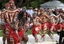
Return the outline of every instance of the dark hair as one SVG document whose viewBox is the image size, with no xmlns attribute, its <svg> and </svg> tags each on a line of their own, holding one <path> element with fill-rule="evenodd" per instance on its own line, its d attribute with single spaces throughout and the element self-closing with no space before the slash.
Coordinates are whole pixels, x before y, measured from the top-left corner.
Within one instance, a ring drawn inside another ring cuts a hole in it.
<svg viewBox="0 0 64 44">
<path fill-rule="evenodd" d="M 18 19 L 19 21 L 23 18 L 24 14 L 24 12 L 25 12 L 27 11 L 20 11 L 18 15 Z M 27 19 L 27 13 L 26 14 L 26 21 Z"/>
</svg>

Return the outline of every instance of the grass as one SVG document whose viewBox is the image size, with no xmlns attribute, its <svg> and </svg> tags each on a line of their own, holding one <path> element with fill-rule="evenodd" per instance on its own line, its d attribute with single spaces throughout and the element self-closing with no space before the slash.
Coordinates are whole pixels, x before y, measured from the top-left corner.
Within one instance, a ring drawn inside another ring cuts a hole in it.
<svg viewBox="0 0 64 44">
<path fill-rule="evenodd" d="M 2 30 L 0 30 L 0 38 L 2 35 Z"/>
<path fill-rule="evenodd" d="M 30 29 L 29 28 L 28 35 L 32 34 L 32 30 Z"/>
<path fill-rule="evenodd" d="M 0 37 L 2 37 L 2 29 L 0 24 Z"/>
</svg>

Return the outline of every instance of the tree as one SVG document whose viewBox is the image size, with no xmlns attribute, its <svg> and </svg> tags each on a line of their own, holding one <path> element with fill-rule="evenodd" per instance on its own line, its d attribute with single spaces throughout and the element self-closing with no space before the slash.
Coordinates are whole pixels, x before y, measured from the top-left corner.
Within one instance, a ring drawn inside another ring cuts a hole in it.
<svg viewBox="0 0 64 44">
<path fill-rule="evenodd" d="M 24 6 L 28 7 L 32 6 L 33 8 L 41 6 L 39 5 L 48 1 L 53 1 L 51 0 L 13 0 L 15 1 L 15 5 L 18 7 L 23 7 Z M 4 8 L 5 3 L 9 2 L 9 0 L 0 0 L 0 9 Z M 64 0 L 59 0 L 62 2 L 64 2 Z"/>
</svg>

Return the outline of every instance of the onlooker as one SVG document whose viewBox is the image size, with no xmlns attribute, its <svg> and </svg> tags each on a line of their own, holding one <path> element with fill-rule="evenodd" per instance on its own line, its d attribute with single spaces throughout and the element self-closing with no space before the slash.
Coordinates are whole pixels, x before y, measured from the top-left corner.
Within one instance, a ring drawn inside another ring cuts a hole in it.
<svg viewBox="0 0 64 44">
<path fill-rule="evenodd" d="M 34 12 L 32 7 L 31 7 L 27 10 L 26 11 L 27 13 L 31 15 L 32 18 L 33 16 L 33 14 Z"/>
</svg>

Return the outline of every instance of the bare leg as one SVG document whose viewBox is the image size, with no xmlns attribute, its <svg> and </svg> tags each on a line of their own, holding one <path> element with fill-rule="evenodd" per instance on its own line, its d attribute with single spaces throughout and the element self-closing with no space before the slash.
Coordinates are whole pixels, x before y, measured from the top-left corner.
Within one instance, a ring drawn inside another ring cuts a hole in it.
<svg viewBox="0 0 64 44">
<path fill-rule="evenodd" d="M 46 31 L 47 30 L 43 31 L 43 36 L 42 34 L 43 41 L 45 41 L 45 37 Z"/>
<path fill-rule="evenodd" d="M 38 42 L 37 34 L 33 35 L 35 39 L 35 42 Z"/>
<path fill-rule="evenodd" d="M 10 44 L 10 41 L 7 37 L 7 44 Z"/>
<path fill-rule="evenodd" d="M 5 44 L 5 43 L 7 37 L 5 36 L 7 35 L 3 33 L 3 44 Z"/>
<path fill-rule="evenodd" d="M 26 35 L 24 35 L 22 39 L 22 42 L 25 44 L 26 44 L 28 40 L 28 36 Z"/>
<path fill-rule="evenodd" d="M 35 37 L 35 41 L 38 42 L 38 39 L 36 34 Z"/>
<path fill-rule="evenodd" d="M 53 32 L 48 32 L 48 34 L 52 40 L 53 41 L 54 41 L 53 36 Z"/>
<path fill-rule="evenodd" d="M 6 38 L 7 38 L 6 33 L 6 28 L 4 27 L 2 27 L 3 31 L 2 29 L 3 37 L 3 44 L 5 44 Z"/>
</svg>

